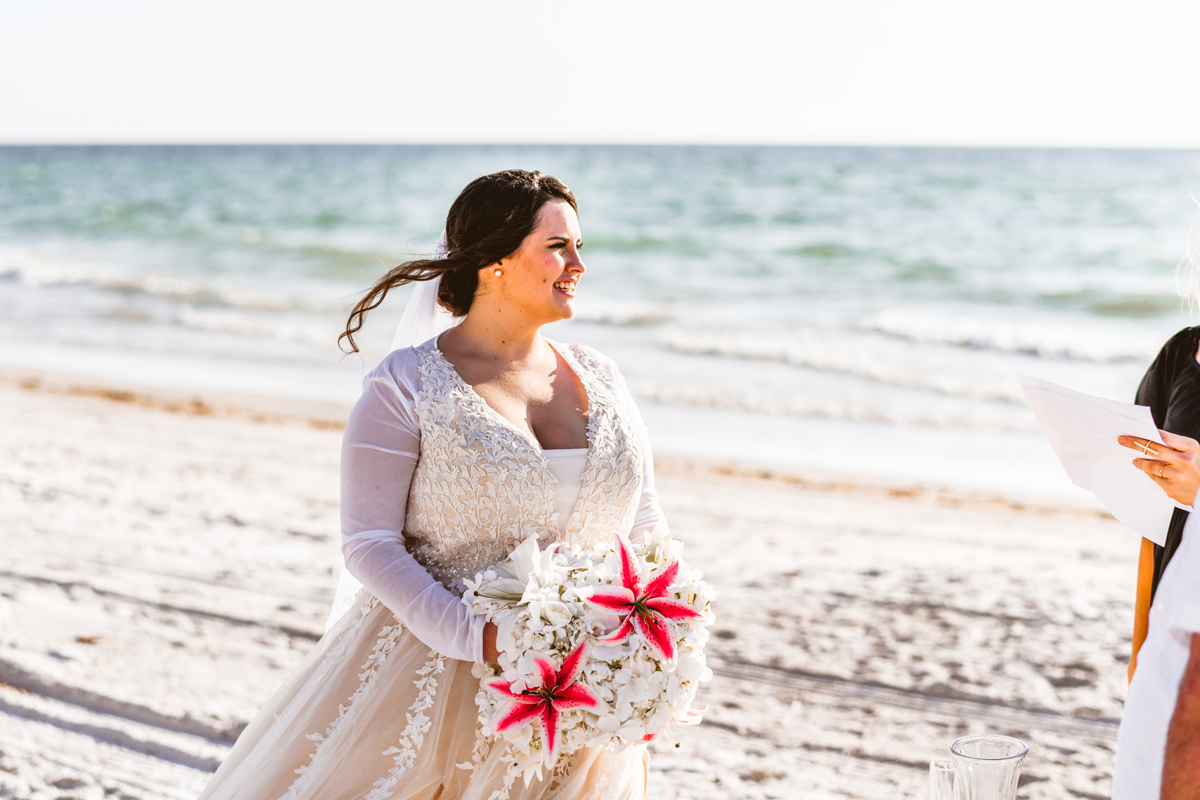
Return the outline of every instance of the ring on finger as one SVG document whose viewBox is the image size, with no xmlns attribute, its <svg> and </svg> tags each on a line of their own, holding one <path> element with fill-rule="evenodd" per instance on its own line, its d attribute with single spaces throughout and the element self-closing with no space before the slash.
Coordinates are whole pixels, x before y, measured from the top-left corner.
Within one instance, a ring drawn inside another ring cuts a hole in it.
<svg viewBox="0 0 1200 800">
<path fill-rule="evenodd" d="M 1157 451 L 1151 448 L 1149 441 L 1142 442 L 1142 447 L 1144 454 L 1157 455 Z"/>
<path fill-rule="evenodd" d="M 1165 479 L 1164 473 L 1165 471 L 1165 464 L 1160 464 L 1159 476 L 1157 476 L 1161 479 Z"/>
</svg>

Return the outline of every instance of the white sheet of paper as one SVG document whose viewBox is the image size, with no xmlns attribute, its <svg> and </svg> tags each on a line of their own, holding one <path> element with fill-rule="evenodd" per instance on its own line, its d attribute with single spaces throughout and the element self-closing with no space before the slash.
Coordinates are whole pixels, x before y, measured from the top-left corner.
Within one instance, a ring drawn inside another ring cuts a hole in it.
<svg viewBox="0 0 1200 800">
<path fill-rule="evenodd" d="M 1137 452 L 1118 444 L 1118 435 L 1131 435 L 1163 444 L 1149 408 L 1088 395 L 1031 376 L 1021 375 L 1022 389 L 1045 435 L 1073 483 L 1093 493 L 1121 523 L 1140 535 L 1163 545 L 1174 508 L 1192 509 L 1170 499 L 1156 483 L 1132 464 Z"/>
</svg>

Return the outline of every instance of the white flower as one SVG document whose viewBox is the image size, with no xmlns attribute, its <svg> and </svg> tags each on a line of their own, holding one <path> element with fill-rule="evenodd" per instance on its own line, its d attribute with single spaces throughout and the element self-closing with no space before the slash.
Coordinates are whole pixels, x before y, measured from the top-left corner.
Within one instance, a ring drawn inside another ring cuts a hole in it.
<svg viewBox="0 0 1200 800">
<path fill-rule="evenodd" d="M 548 624 L 555 628 L 560 628 L 566 626 L 573 617 L 571 610 L 565 603 L 551 600 L 545 603 L 541 611 L 543 617 Z"/>
</svg>

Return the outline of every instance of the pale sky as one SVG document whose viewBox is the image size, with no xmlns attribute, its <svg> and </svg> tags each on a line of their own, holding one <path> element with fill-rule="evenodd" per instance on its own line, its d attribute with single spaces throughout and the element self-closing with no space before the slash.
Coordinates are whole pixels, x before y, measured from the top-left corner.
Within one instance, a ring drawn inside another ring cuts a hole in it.
<svg viewBox="0 0 1200 800">
<path fill-rule="evenodd" d="M 0 143 L 117 142 L 321 142 L 684 143 L 1200 147 L 1200 0 L 1066 2 L 1062 0 L 824 0 L 820 2 L 664 0 L 589 2 L 520 0 L 277 2 L 273 0 L 8 0 L 0 5 Z"/>
</svg>

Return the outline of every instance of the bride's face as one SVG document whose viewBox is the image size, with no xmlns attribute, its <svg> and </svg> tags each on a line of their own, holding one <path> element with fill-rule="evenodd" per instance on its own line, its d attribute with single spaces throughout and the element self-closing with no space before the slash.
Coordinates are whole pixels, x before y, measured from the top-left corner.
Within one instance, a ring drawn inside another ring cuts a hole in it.
<svg viewBox="0 0 1200 800">
<path fill-rule="evenodd" d="M 481 275 L 481 284 L 501 302 L 542 324 L 573 317 L 575 313 L 575 297 L 580 278 L 586 269 L 579 252 L 582 243 L 577 215 L 568 203 L 560 201 L 546 203 L 539 211 L 535 228 L 512 255 L 497 264 L 485 269 Z M 500 277 L 494 274 L 495 269 L 502 271 Z"/>
</svg>

